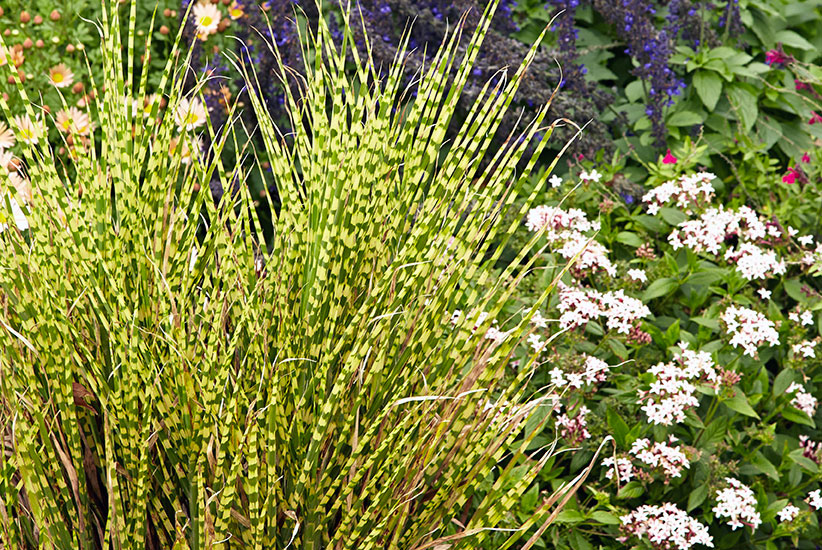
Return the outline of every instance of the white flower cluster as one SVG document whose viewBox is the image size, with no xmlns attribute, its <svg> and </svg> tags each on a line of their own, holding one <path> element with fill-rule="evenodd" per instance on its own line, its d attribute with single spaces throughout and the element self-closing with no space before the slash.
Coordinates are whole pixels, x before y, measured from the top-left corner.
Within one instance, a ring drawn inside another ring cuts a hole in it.
<svg viewBox="0 0 822 550">
<path fill-rule="evenodd" d="M 616 473 L 621 483 L 626 483 L 632 480 L 635 475 L 633 464 L 629 458 L 623 457 L 613 458 L 615 457 L 609 457 L 604 459 L 602 464 L 607 468 L 606 472 L 606 476 L 608 479 L 612 479 Z"/>
<path fill-rule="evenodd" d="M 624 531 L 639 538 L 647 538 L 653 548 L 663 550 L 673 549 L 686 550 L 697 544 L 713 547 L 713 539 L 705 526 L 671 503 L 665 503 L 660 506 L 654 505 L 643 505 L 629 514 L 621 517 L 622 527 Z"/>
<path fill-rule="evenodd" d="M 730 306 L 721 314 L 721 319 L 726 325 L 728 332 L 732 335 L 730 343 L 733 347 L 742 347 L 745 354 L 755 358 L 759 346 L 767 343 L 771 346 L 778 345 L 779 337 L 774 324 L 762 314 L 747 308 L 734 306 Z"/>
<path fill-rule="evenodd" d="M 792 350 L 795 355 L 800 355 L 805 358 L 815 358 L 815 349 L 817 342 L 813 341 L 803 341 L 793 345 Z"/>
<path fill-rule="evenodd" d="M 765 279 L 771 276 L 784 274 L 786 271 L 786 263 L 777 257 L 776 253 L 772 250 L 767 250 L 748 242 L 740 244 L 738 248 L 730 247 L 725 254 L 725 260 L 736 264 L 737 269 L 743 277 L 750 281 L 757 279 Z"/>
<path fill-rule="evenodd" d="M 652 445 L 646 437 L 635 441 L 629 453 L 648 468 L 660 470 L 664 474 L 666 484 L 670 478 L 680 477 L 682 470 L 690 467 L 690 462 L 679 446 L 673 446 L 663 442 L 657 442 Z M 609 457 L 603 460 L 603 466 L 607 467 L 606 477 L 611 480 L 616 474 L 621 482 L 630 482 L 637 474 L 631 459 L 624 457 Z M 671 435 L 668 443 L 674 443 L 677 439 Z"/>
<path fill-rule="evenodd" d="M 763 279 L 771 276 L 783 274 L 786 269 L 786 264 L 774 251 L 765 249 L 755 243 L 769 237 L 777 239 L 783 237 L 782 230 L 777 224 L 763 222 L 754 210 L 744 205 L 736 210 L 726 210 L 721 206 L 717 208 L 710 208 L 698 218 L 681 223 L 667 238 L 675 250 L 684 246 L 698 253 L 704 252 L 718 256 L 729 237 L 737 236 L 738 242 L 737 247 L 730 247 L 724 254 L 725 260 L 735 264 L 738 272 L 748 280 Z"/>
<path fill-rule="evenodd" d="M 608 256 L 608 250 L 601 244 L 591 239 L 586 233 L 600 230 L 600 223 L 596 221 L 590 221 L 582 210 L 573 208 L 566 211 L 558 207 L 542 205 L 529 210 L 525 227 L 534 232 L 544 230 L 547 241 L 560 245 L 557 251 L 565 260 L 577 259 L 574 265 L 575 271 L 593 271 L 602 270 L 612 277 L 616 275 L 616 271 Z"/>
<path fill-rule="evenodd" d="M 641 269 L 629 269 L 626 273 L 629 278 L 635 281 L 640 282 L 647 282 L 647 276 L 645 271 Z"/>
<path fill-rule="evenodd" d="M 610 277 L 616 277 L 616 270 L 608 257 L 608 250 L 600 243 L 595 241 L 581 233 L 574 232 L 569 234 L 564 243 L 556 252 L 561 255 L 564 259 L 569 260 L 576 258 L 573 268 L 578 271 L 593 272 L 600 270 L 605 271 Z"/>
<path fill-rule="evenodd" d="M 675 180 L 669 180 L 645 194 L 642 198 L 643 202 L 648 203 L 648 213 L 656 216 L 660 207 L 674 201 L 678 207 L 689 213 L 691 208 L 701 206 L 710 202 L 716 192 L 710 182 L 717 177 L 713 173 L 700 172 L 695 174 L 683 175 Z"/>
<path fill-rule="evenodd" d="M 779 511 L 777 515 L 778 515 L 780 522 L 789 522 L 793 520 L 800 512 L 799 508 L 793 505 L 788 504 Z"/>
<path fill-rule="evenodd" d="M 725 210 L 722 205 L 717 208 L 710 208 L 698 218 L 681 223 L 668 237 L 669 242 L 675 250 L 684 246 L 696 252 L 707 252 L 711 254 L 718 255 L 722 246 L 728 236 L 736 235 L 740 241 L 754 241 L 762 239 L 776 231 L 779 237 L 778 230 L 775 226 L 767 227 L 759 218 L 755 211 L 745 205 L 736 210 Z"/>
<path fill-rule="evenodd" d="M 592 356 L 586 356 L 582 372 L 567 372 L 558 367 L 554 367 L 550 372 L 551 379 L 551 383 L 559 388 L 569 386 L 575 389 L 579 389 L 586 385 L 591 385 L 605 381 L 607 376 L 607 372 L 610 367 L 606 362 Z"/>
<path fill-rule="evenodd" d="M 793 311 L 789 313 L 788 317 L 791 321 L 801 325 L 813 325 L 813 314 L 810 310 L 806 310 L 801 312 L 797 311 Z"/>
<path fill-rule="evenodd" d="M 599 317 L 604 317 L 606 325 L 609 330 L 615 330 L 621 334 L 628 334 L 635 324 L 637 320 L 651 314 L 650 310 L 638 299 L 628 296 L 621 290 L 603 293 L 595 290 L 567 286 L 559 282 L 559 297 L 560 301 L 558 308 L 561 313 L 559 325 L 563 328 L 573 328 L 584 325 L 588 322 Z"/>
<path fill-rule="evenodd" d="M 822 491 L 817 489 L 810 492 L 805 500 L 814 510 L 818 510 L 822 509 Z"/>
<path fill-rule="evenodd" d="M 664 442 L 655 442 L 652 446 L 647 438 L 636 440 L 632 446 L 630 453 L 635 455 L 637 459 L 644 463 L 651 468 L 657 468 L 661 469 L 666 479 L 671 478 L 680 477 L 682 470 L 690 468 L 690 462 L 679 446 L 672 446 Z M 669 436 L 669 443 L 674 443 L 677 439 L 673 436 Z"/>
<path fill-rule="evenodd" d="M 803 386 L 795 382 L 793 382 L 785 392 L 789 394 L 794 394 L 791 405 L 804 412 L 810 417 L 814 417 L 818 402 L 816 398 L 805 390 Z"/>
<path fill-rule="evenodd" d="M 724 478 L 730 486 L 719 491 L 716 496 L 717 505 L 711 510 L 718 518 L 729 518 L 728 525 L 734 530 L 747 524 L 752 530 L 756 530 L 761 523 L 760 513 L 756 509 L 757 502 L 752 490 L 734 478 Z"/>
<path fill-rule="evenodd" d="M 650 422 L 663 425 L 670 425 L 674 423 L 682 423 L 685 419 L 685 411 L 698 406 L 699 402 L 695 395 L 696 389 L 695 381 L 716 382 L 717 376 L 714 363 L 709 353 L 686 350 L 687 344 L 681 343 L 683 352 L 674 362 L 660 363 L 650 368 L 650 372 L 657 377 L 647 392 L 643 392 L 642 397 L 649 399 L 642 407 Z"/>
</svg>

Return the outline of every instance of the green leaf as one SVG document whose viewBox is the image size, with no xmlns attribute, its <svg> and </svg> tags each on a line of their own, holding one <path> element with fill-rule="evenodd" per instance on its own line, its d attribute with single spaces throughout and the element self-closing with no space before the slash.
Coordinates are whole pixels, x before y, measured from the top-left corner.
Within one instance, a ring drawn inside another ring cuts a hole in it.
<svg viewBox="0 0 822 550">
<path fill-rule="evenodd" d="M 787 406 L 781 412 L 782 416 L 788 421 L 809 426 L 815 428 L 815 422 L 806 413 L 791 406 Z"/>
<path fill-rule="evenodd" d="M 727 406 L 727 407 L 741 414 L 759 419 L 759 416 L 750 405 L 746 396 L 740 389 L 737 388 L 733 397 L 722 402 Z"/>
<path fill-rule="evenodd" d="M 793 463 L 797 464 L 801 467 L 814 474 L 819 473 L 819 467 L 814 461 L 807 457 L 803 455 L 803 450 L 801 447 L 790 452 L 788 456 Z"/>
<path fill-rule="evenodd" d="M 780 479 L 779 473 L 774 465 L 758 450 L 751 459 L 751 464 L 755 466 L 758 471 L 777 481 Z"/>
<path fill-rule="evenodd" d="M 686 512 L 690 512 L 704 502 L 708 496 L 709 486 L 707 483 L 700 483 L 690 492 L 686 508 Z"/>
<path fill-rule="evenodd" d="M 659 214 L 665 222 L 672 226 L 676 226 L 688 219 L 688 216 L 681 211 L 673 208 L 667 207 L 663 207 L 659 209 Z"/>
<path fill-rule="evenodd" d="M 786 368 L 781 371 L 774 379 L 773 386 L 773 395 L 778 396 L 784 393 L 785 391 L 796 378 L 794 371 L 792 369 Z"/>
<path fill-rule="evenodd" d="M 679 285 L 677 280 L 670 278 L 662 278 L 654 281 L 650 284 L 641 297 L 642 302 L 646 302 L 659 297 L 667 295 L 674 291 Z"/>
<path fill-rule="evenodd" d="M 627 245 L 633 247 L 637 248 L 643 245 L 644 241 L 635 233 L 627 231 L 620 231 L 616 237 L 616 241 Z"/>
<path fill-rule="evenodd" d="M 621 499 L 626 499 L 635 498 L 645 493 L 645 489 L 643 487 L 639 482 L 635 481 L 631 481 L 622 487 L 619 491 L 617 497 Z"/>
<path fill-rule="evenodd" d="M 679 127 L 686 126 L 692 126 L 704 123 L 704 117 L 698 113 L 690 111 L 680 111 L 674 113 L 666 119 L 666 124 L 670 126 L 675 126 Z"/>
<path fill-rule="evenodd" d="M 795 32 L 790 30 L 782 30 L 775 33 L 774 38 L 776 41 L 788 46 L 808 51 L 811 51 L 815 49 L 814 45 L 812 44 Z"/>
<path fill-rule="evenodd" d="M 748 89 L 738 84 L 735 84 L 728 87 L 728 93 L 729 99 L 735 110 L 738 119 L 742 125 L 745 131 L 750 131 L 756 121 L 758 116 L 757 97 Z"/>
<path fill-rule="evenodd" d="M 628 445 L 627 436 L 629 432 L 629 427 L 617 412 L 609 408 L 606 413 L 606 420 L 611 434 L 616 441 L 618 448 L 624 448 Z"/>
<path fill-rule="evenodd" d="M 713 71 L 700 70 L 695 73 L 693 77 L 693 84 L 699 96 L 706 108 L 710 111 L 714 109 L 721 95 L 723 85 L 722 78 Z"/>
<path fill-rule="evenodd" d="M 600 523 L 607 525 L 619 525 L 621 522 L 618 517 L 614 514 L 606 511 L 600 510 L 596 510 L 591 515 L 592 519 Z"/>
<path fill-rule="evenodd" d="M 559 523 L 576 523 L 586 520 L 585 516 L 577 510 L 569 509 L 565 509 L 557 515 L 555 521 Z"/>
</svg>

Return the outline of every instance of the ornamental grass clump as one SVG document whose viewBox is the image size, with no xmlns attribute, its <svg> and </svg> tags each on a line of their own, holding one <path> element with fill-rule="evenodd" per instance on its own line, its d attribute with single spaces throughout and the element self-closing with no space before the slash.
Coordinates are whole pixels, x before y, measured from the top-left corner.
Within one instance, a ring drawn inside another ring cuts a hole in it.
<svg viewBox="0 0 822 550">
<path fill-rule="evenodd" d="M 489 269 L 530 206 L 533 196 L 511 208 L 537 158 L 524 158 L 528 143 L 543 126 L 546 109 L 501 147 L 489 147 L 536 47 L 513 75 L 485 88 L 453 141 L 444 137 L 496 4 L 490 4 L 464 58 L 458 58 L 459 24 L 419 75 L 415 100 L 403 95 L 400 76 L 406 40 L 384 81 L 370 58 L 359 57 L 348 24 L 339 49 L 324 22 L 302 36 L 307 62 L 298 86 L 287 95 L 291 134 L 282 136 L 267 113 L 251 67 L 243 67 L 282 207 L 270 231 L 264 231 L 244 182 L 251 169 L 263 173 L 253 151 L 235 142 L 230 128 L 215 134 L 212 124 L 180 124 L 178 115 L 199 100 L 182 96 L 183 71 L 170 57 L 158 89 L 147 89 L 146 72 L 135 71 L 135 6 L 131 6 L 125 49 L 115 3 L 104 3 L 101 28 L 105 74 L 102 86 L 93 85 L 93 139 L 74 147 L 72 167 L 57 163 L 44 140 L 24 144 L 20 170 L 31 187 L 30 199 L 2 172 L 3 214 L 9 223 L 0 236 L 0 412 L 4 452 L 0 453 L 0 547 L 17 548 L 475 548 L 492 532 L 504 534 L 501 548 L 509 548 L 527 531 L 530 548 L 587 476 L 589 468 L 542 498 L 534 513 L 512 525 L 512 509 L 552 454 L 553 446 L 530 448 L 554 407 L 554 394 L 527 390 L 536 356 L 505 377 L 512 350 L 527 336 L 529 321 L 550 290 L 514 325 L 497 317 L 528 265 L 525 259 L 536 237 L 487 292 Z M 209 190 L 215 185 L 231 190 L 215 206 Z M 212 148 L 201 151 L 197 131 L 208 135 Z M 29 119 L 50 120 L 28 102 Z M 11 224 L 14 212 L 25 216 L 25 224 Z M 482 157 L 490 158 L 490 169 L 478 170 Z M 550 128 L 534 153 L 544 149 Z"/>
</svg>

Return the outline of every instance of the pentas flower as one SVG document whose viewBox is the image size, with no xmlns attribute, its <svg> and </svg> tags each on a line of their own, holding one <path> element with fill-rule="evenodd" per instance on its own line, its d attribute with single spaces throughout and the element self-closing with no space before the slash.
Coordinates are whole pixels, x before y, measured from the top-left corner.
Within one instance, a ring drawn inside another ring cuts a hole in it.
<svg viewBox="0 0 822 550">
<path fill-rule="evenodd" d="M 755 357 L 760 346 L 767 343 L 771 346 L 778 345 L 779 339 L 774 323 L 758 312 L 744 307 L 730 306 L 721 314 L 721 320 L 725 323 L 727 331 L 731 334 L 730 344 L 734 347 L 742 347 L 745 354 L 751 357 Z"/>
<path fill-rule="evenodd" d="M 581 172 L 579 176 L 581 180 L 586 182 L 588 181 L 599 182 L 602 176 L 595 168 L 590 173 L 586 171 Z"/>
<path fill-rule="evenodd" d="M 808 310 L 801 311 L 795 310 L 789 313 L 788 317 L 791 321 L 801 325 L 813 325 L 813 313 Z"/>
<path fill-rule="evenodd" d="M 731 247 L 727 250 L 724 257 L 726 261 L 736 264 L 737 271 L 748 280 L 763 279 L 777 275 L 783 275 L 786 271 L 786 266 L 785 262 L 777 257 L 776 253 L 772 250 L 767 250 L 748 242 L 739 244 L 738 248 Z"/>
<path fill-rule="evenodd" d="M 728 518 L 727 524 L 734 530 L 747 524 L 754 532 L 761 523 L 761 516 L 756 509 L 757 503 L 755 496 L 752 490 L 734 478 L 724 478 L 729 486 L 719 491 L 716 496 L 717 505 L 711 510 L 719 518 Z"/>
<path fill-rule="evenodd" d="M 590 413 L 590 409 L 583 404 L 573 418 L 564 413 L 558 416 L 556 423 L 561 429 L 561 437 L 573 445 L 582 441 L 590 438 L 591 436 L 587 429 L 587 423 L 586 416 Z"/>
<path fill-rule="evenodd" d="M 679 445 L 674 446 L 663 442 L 655 442 L 652 446 L 647 438 L 635 440 L 629 453 L 636 456 L 636 458 L 650 468 L 659 470 L 664 474 L 666 484 L 672 478 L 681 477 L 682 470 L 690 468 L 690 462 L 689 460 Z M 670 436 L 668 443 L 673 443 L 678 440 L 673 436 Z"/>
<path fill-rule="evenodd" d="M 626 272 L 628 277 L 635 281 L 640 282 L 647 282 L 647 276 L 645 271 L 641 269 L 630 269 Z"/>
<path fill-rule="evenodd" d="M 604 316 L 608 330 L 615 330 L 621 334 L 628 334 L 635 325 L 638 320 L 650 314 L 650 310 L 638 299 L 625 295 L 623 290 L 602 293 L 595 290 L 589 290 L 576 287 L 570 287 L 560 282 L 560 301 L 558 308 L 562 314 L 560 318 L 560 324 L 562 328 L 573 328 L 584 325 L 590 320 Z"/>
<path fill-rule="evenodd" d="M 778 515 L 780 522 L 789 522 L 793 520 L 800 512 L 799 508 L 793 505 L 788 504 L 778 512 L 777 516 Z"/>
<path fill-rule="evenodd" d="M 821 116 L 814 111 L 812 111 L 811 114 L 812 115 L 808 122 L 808 124 L 812 125 L 816 123 L 822 123 L 822 116 Z"/>
<path fill-rule="evenodd" d="M 806 163 L 810 163 L 811 160 L 809 155 L 806 151 L 801 158 L 801 162 Z"/>
<path fill-rule="evenodd" d="M 660 505 L 643 505 L 629 514 L 620 517 L 623 532 L 641 539 L 646 539 L 654 549 L 665 550 L 673 549 L 687 550 L 698 543 L 710 547 L 714 546 L 712 537 L 705 526 L 671 503 L 664 503 Z"/>
<path fill-rule="evenodd" d="M 769 234 L 769 230 L 754 210 L 746 206 L 742 206 L 736 210 L 725 210 L 722 205 L 717 208 L 709 208 L 699 218 L 681 223 L 668 237 L 669 242 L 676 251 L 684 246 L 698 253 L 703 252 L 718 255 L 727 238 L 737 236 L 740 240 L 757 241 L 766 238 Z"/>
<path fill-rule="evenodd" d="M 790 401 L 791 405 L 807 414 L 810 418 L 814 416 L 818 403 L 816 398 L 805 390 L 803 386 L 795 382 L 793 382 L 786 391 L 787 394 L 794 394 L 794 398 Z"/>
<path fill-rule="evenodd" d="M 624 483 L 630 482 L 635 477 L 635 473 L 633 463 L 629 458 L 621 457 L 606 457 L 602 463 L 607 469 L 605 474 L 607 479 L 613 479 L 615 475 L 618 477 L 619 482 Z"/>
<path fill-rule="evenodd" d="M 759 288 L 757 292 L 763 300 L 768 300 L 770 299 L 772 294 L 770 290 L 763 288 Z"/>
<path fill-rule="evenodd" d="M 558 176 L 554 174 L 548 180 L 551 185 L 552 188 L 556 188 L 560 187 L 562 183 L 562 179 Z"/>
<path fill-rule="evenodd" d="M 805 435 L 799 435 L 799 446 L 802 450 L 802 453 L 804 457 L 808 458 L 818 464 L 822 463 L 822 443 L 811 440 Z"/>
<path fill-rule="evenodd" d="M 588 272 L 593 273 L 603 271 L 612 277 L 616 277 L 616 270 L 608 257 L 608 251 L 603 245 L 579 232 L 571 232 L 562 246 L 556 252 L 567 260 L 576 258 L 570 270 L 579 277 Z"/>
<path fill-rule="evenodd" d="M 818 510 L 822 509 L 822 492 L 818 489 L 817 489 L 810 492 L 805 500 L 814 510 Z"/>
<path fill-rule="evenodd" d="M 800 355 L 805 358 L 815 358 L 815 347 L 817 343 L 814 341 L 803 341 L 793 345 L 792 350 L 795 355 Z"/>
<path fill-rule="evenodd" d="M 707 205 L 715 195 L 715 191 L 710 182 L 717 177 L 713 174 L 708 172 L 700 172 L 695 174 L 683 175 L 677 179 L 667 181 L 647 193 L 642 197 L 642 201 L 648 204 L 648 213 L 655 216 L 661 207 L 673 201 L 680 208 L 690 213 L 691 208 L 697 208 Z"/>
<path fill-rule="evenodd" d="M 544 229 L 546 237 L 550 242 L 562 239 L 568 231 L 585 232 L 599 230 L 599 223 L 589 221 L 585 212 L 579 209 L 572 208 L 567 211 L 557 207 L 541 205 L 530 210 L 527 216 L 526 225 L 529 231 L 536 232 Z"/>
<path fill-rule="evenodd" d="M 686 343 L 681 343 L 682 353 L 671 362 L 658 364 L 650 368 L 649 372 L 655 376 L 655 380 L 647 391 L 640 391 L 640 398 L 646 401 L 642 408 L 651 423 L 665 425 L 684 422 L 686 411 L 699 405 L 696 395 L 696 383 L 701 382 L 717 383 L 717 374 L 714 363 L 709 353 L 688 350 Z"/>
<path fill-rule="evenodd" d="M 551 377 L 551 383 L 558 387 L 563 387 L 568 386 L 575 389 L 580 389 L 587 385 L 592 385 L 604 382 L 607 378 L 607 373 L 610 367 L 606 362 L 592 356 L 584 355 L 585 359 L 581 370 L 571 371 L 562 370 L 558 366 L 553 368 L 549 373 Z"/>
</svg>

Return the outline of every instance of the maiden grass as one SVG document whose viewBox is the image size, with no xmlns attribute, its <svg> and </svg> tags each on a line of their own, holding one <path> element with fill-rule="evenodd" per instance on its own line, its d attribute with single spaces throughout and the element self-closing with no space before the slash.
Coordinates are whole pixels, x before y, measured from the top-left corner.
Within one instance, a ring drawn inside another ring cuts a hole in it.
<svg viewBox="0 0 822 550">
<path fill-rule="evenodd" d="M 115 2 L 106 5 L 102 27 L 105 75 L 92 110 L 101 146 L 77 144 L 73 169 L 56 164 L 46 143 L 30 145 L 23 156 L 33 190 L 26 233 L 11 226 L 0 235 L 0 417 L 5 447 L 0 456 L 0 540 L 5 548 L 474 548 L 512 518 L 511 511 L 554 449 L 526 452 L 553 404 L 552 394 L 530 395 L 526 387 L 535 358 L 511 375 L 508 362 L 536 307 L 508 327 L 508 337 L 498 343 L 483 337 L 528 266 L 528 245 L 489 294 L 480 290 L 505 243 L 531 203 L 518 207 L 513 224 L 502 225 L 536 160 L 525 148 L 540 129 L 547 109 L 497 151 L 490 143 L 536 49 L 511 77 L 486 88 L 452 142 L 444 137 L 496 4 L 492 3 L 462 57 L 459 24 L 418 78 L 416 100 L 409 101 L 400 82 L 402 55 L 382 78 L 369 56 L 359 57 L 347 22 L 343 46 L 333 42 L 324 23 L 303 37 L 309 62 L 287 96 L 292 125 L 287 140 L 268 116 L 251 67 L 242 67 L 282 205 L 272 231 L 264 233 L 245 185 L 215 206 L 207 190 L 214 179 L 226 189 L 249 174 L 239 157 L 226 164 L 222 147 L 236 136 L 230 127 L 213 138 L 212 150 L 183 164 L 181 136 L 172 115 L 182 99 L 180 68 L 170 58 L 159 90 L 169 101 L 164 117 L 156 104 L 147 125 L 131 103 L 148 95 L 146 73 L 133 85 L 135 8 L 132 3 L 124 49 Z M 548 526 L 588 471 L 550 497 L 521 528 L 504 532 L 507 549 L 531 527 Z M 549 128 L 535 150 L 538 156 L 551 133 Z M 465 312 L 454 325 L 449 319 L 456 308 Z M 491 157 L 489 169 L 480 169 L 480 158 Z"/>
</svg>

